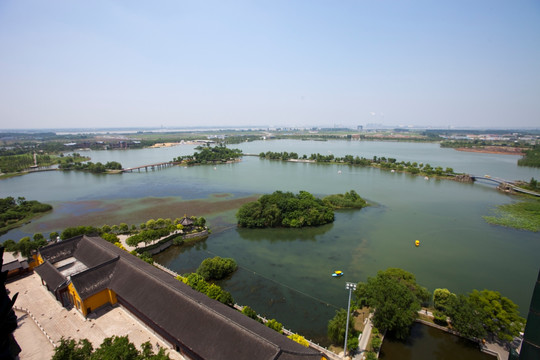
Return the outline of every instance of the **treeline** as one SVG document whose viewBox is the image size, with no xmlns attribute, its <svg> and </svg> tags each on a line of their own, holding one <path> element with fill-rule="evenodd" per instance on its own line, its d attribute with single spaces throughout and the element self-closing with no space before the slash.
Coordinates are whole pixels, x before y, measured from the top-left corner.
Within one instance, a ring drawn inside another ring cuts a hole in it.
<svg viewBox="0 0 540 360">
<path fill-rule="evenodd" d="M 276 191 L 270 195 L 264 195 L 256 201 L 244 204 L 238 211 L 236 215 L 239 227 L 251 228 L 282 227 L 293 227 L 297 228 L 305 226 L 314 226 L 326 224 L 334 221 L 334 209 L 322 200 L 315 197 L 307 191 L 301 191 L 296 195 L 291 192 Z"/>
<path fill-rule="evenodd" d="M 525 151 L 525 156 L 517 161 L 519 166 L 540 167 L 540 146 L 538 145 L 534 145 L 533 148 Z"/>
<path fill-rule="evenodd" d="M 30 258 L 33 252 L 34 251 L 48 244 L 47 240 L 45 239 L 41 233 L 35 233 L 32 239 L 29 237 L 24 237 L 19 240 L 19 242 L 16 242 L 10 239 L 6 240 L 2 245 L 7 251 L 15 253 L 20 253 L 23 257 Z"/>
<path fill-rule="evenodd" d="M 65 228 L 61 233 L 54 231 L 49 234 L 50 242 L 54 242 L 58 239 L 65 240 L 81 235 L 94 236 L 98 236 L 109 242 L 117 245 L 120 244 L 118 235 L 124 234 L 139 234 L 144 233 L 142 241 L 147 243 L 170 234 L 175 231 L 184 232 L 196 232 L 206 229 L 206 219 L 203 217 L 197 217 L 193 216 L 188 218 L 191 225 L 186 228 L 180 224 L 183 219 L 177 217 L 175 220 L 158 218 L 157 220 L 151 219 L 138 225 L 134 224 L 130 226 L 124 222 L 117 225 L 103 225 L 102 227 L 86 226 L 78 226 Z M 3 244 L 8 251 L 20 253 L 26 257 L 30 257 L 33 250 L 36 250 L 49 243 L 40 232 L 33 235 L 33 240 L 29 237 L 24 237 L 17 242 L 11 239 L 6 240 Z M 133 254 L 142 258 L 149 263 L 152 258 L 148 255 L 135 253 Z M 4 199 L 0 199 L 0 204 L 4 203 Z"/>
<path fill-rule="evenodd" d="M 519 314 L 518 306 L 498 292 L 489 290 L 473 290 L 469 295 L 457 295 L 452 293 L 447 289 L 436 289 L 432 295 L 423 287 L 416 283 L 415 276 L 405 270 L 394 268 L 390 268 L 384 271 L 379 271 L 375 277 L 369 277 L 367 281 L 358 283 L 355 292 L 355 300 L 352 306 L 352 311 L 367 306 L 373 311 L 372 321 L 375 327 L 381 331 L 387 331 L 400 339 L 406 339 L 409 335 L 411 325 L 419 316 L 422 305 L 427 306 L 433 301 L 433 308 L 434 322 L 443 326 L 447 326 L 449 321 L 452 328 L 463 336 L 475 340 L 483 338 L 489 334 L 494 336 L 503 341 L 509 342 L 523 330 L 525 321 Z M 340 309 L 328 325 L 328 335 L 333 343 L 341 345 L 344 341 L 344 335 L 341 329 L 345 328 L 347 310 Z M 357 336 L 353 333 L 348 340 L 348 348 L 356 348 Z M 379 341 L 376 347 L 381 346 Z"/>
<path fill-rule="evenodd" d="M 223 289 L 219 286 L 215 284 L 205 281 L 203 277 L 195 273 L 183 275 L 176 278 L 189 286 L 193 289 L 207 295 L 209 298 L 214 299 L 222 303 L 230 306 L 234 305 L 234 300 L 231 294 Z"/>
<path fill-rule="evenodd" d="M 107 162 L 105 165 L 100 162 L 95 163 L 89 162 L 84 163 L 76 162 L 68 162 L 60 164 L 59 168 L 63 170 L 79 170 L 88 171 L 94 173 L 104 173 L 110 170 L 122 170 L 123 168 L 121 164 L 117 162 L 113 161 L 111 162 Z"/>
<path fill-rule="evenodd" d="M 88 160 L 90 158 L 82 157 L 78 153 L 74 153 L 71 155 L 64 156 L 63 154 L 58 155 L 41 154 L 43 153 L 36 154 L 36 164 L 34 161 L 34 157 L 33 153 L 26 150 L 26 153 L 20 154 L 0 154 L 0 171 L 6 173 L 14 173 L 26 170 L 37 164 L 37 167 L 46 167 L 58 164 L 64 164 L 75 163 Z"/>
<path fill-rule="evenodd" d="M 22 222 L 26 221 L 39 214 L 52 210 L 52 205 L 41 203 L 35 200 L 28 201 L 23 197 L 19 197 L 16 199 L 12 197 L 0 198 L 0 234 L 4 233 L 11 228 L 18 226 Z"/>
<path fill-rule="evenodd" d="M 440 147 L 445 148 L 481 148 L 487 146 L 513 147 L 523 148 L 523 147 L 527 148 L 530 147 L 529 143 L 525 141 L 513 141 L 499 140 L 488 140 L 478 139 L 470 140 L 464 139 L 462 140 L 445 140 L 440 143 Z"/>
<path fill-rule="evenodd" d="M 371 159 L 350 155 L 346 155 L 342 157 L 337 157 L 332 154 L 328 155 L 323 155 L 318 153 L 308 156 L 304 154 L 300 157 L 297 153 L 293 152 L 260 152 L 259 157 L 264 159 L 281 160 L 285 161 L 293 159 L 310 161 L 318 163 L 333 163 L 362 166 L 372 166 L 384 169 L 406 172 L 414 174 L 419 174 L 443 176 L 450 176 L 455 175 L 454 170 L 449 167 L 444 168 L 440 166 L 436 167 L 432 167 L 429 163 L 424 164 L 415 162 L 405 161 L 398 162 L 395 158 L 379 157 L 375 156 Z"/>
<path fill-rule="evenodd" d="M 229 161 L 234 160 L 242 156 L 242 151 L 238 149 L 230 149 L 222 144 L 217 146 L 211 147 L 202 147 L 200 146 L 195 149 L 200 150 L 192 155 L 183 156 L 173 159 L 173 161 L 186 163 L 187 165 L 204 164 L 208 164 L 225 163 Z"/>
</svg>

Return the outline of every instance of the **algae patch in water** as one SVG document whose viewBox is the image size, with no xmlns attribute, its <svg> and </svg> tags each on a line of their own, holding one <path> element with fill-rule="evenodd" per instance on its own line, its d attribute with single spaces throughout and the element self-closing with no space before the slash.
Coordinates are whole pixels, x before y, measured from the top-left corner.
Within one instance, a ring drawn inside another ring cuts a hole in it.
<svg viewBox="0 0 540 360">
<path fill-rule="evenodd" d="M 498 225 L 536 232 L 540 231 L 540 201 L 528 201 L 526 202 L 522 202 L 511 204 L 500 205 L 494 210 L 497 216 L 484 216 L 484 219 L 491 224 Z"/>
</svg>

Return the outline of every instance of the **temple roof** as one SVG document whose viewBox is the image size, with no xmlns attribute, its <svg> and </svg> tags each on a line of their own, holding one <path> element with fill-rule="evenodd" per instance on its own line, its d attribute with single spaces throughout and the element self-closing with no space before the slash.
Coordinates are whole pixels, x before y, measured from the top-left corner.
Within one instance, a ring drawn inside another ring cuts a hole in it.
<svg viewBox="0 0 540 360">
<path fill-rule="evenodd" d="M 113 290 L 121 303 L 126 303 L 142 317 L 147 319 L 203 359 L 269 359 L 290 360 L 298 358 L 320 360 L 322 354 L 312 349 L 304 347 L 228 306 L 199 293 L 175 278 L 99 237 L 82 236 L 73 241 L 67 241 L 50 245 L 39 250 L 44 259 L 56 259 L 65 258 L 68 253 L 87 265 L 88 269 L 71 276 L 71 282 L 83 300 L 107 288 Z M 58 272 L 48 261 L 35 269 L 48 284 L 46 277 L 57 283 Z"/>
</svg>

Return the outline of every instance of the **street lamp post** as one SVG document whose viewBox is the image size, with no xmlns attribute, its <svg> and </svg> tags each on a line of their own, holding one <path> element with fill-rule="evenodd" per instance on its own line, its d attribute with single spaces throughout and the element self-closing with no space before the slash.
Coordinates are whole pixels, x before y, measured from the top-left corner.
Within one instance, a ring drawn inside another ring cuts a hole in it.
<svg viewBox="0 0 540 360">
<path fill-rule="evenodd" d="M 347 282 L 346 285 L 346 289 L 349 290 L 349 295 L 347 311 L 346 330 L 345 334 L 345 338 L 344 343 L 345 341 L 344 348 L 344 357 L 346 356 L 347 348 L 347 341 L 348 333 L 349 319 L 350 307 L 351 297 L 352 291 L 356 290 L 356 285 L 355 283 Z"/>
</svg>

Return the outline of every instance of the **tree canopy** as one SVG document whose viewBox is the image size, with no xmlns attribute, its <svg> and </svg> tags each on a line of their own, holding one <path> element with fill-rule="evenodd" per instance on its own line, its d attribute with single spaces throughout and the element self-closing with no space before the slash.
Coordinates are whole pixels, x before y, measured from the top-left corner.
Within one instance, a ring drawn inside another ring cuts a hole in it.
<svg viewBox="0 0 540 360">
<path fill-rule="evenodd" d="M 367 205 L 366 201 L 357 194 L 355 190 L 351 190 L 343 194 L 338 194 L 330 195 L 322 199 L 324 202 L 330 205 L 335 209 L 361 209 Z"/>
<path fill-rule="evenodd" d="M 218 256 L 212 258 L 208 258 L 202 261 L 196 272 L 198 274 L 202 276 L 206 281 L 213 280 L 220 280 L 228 276 L 237 270 L 238 266 L 235 260 L 231 258 L 222 258 Z"/>
<path fill-rule="evenodd" d="M 211 147 L 199 147 L 195 148 L 200 151 L 196 152 L 192 155 L 182 156 L 174 159 L 174 161 L 179 162 L 185 162 L 189 165 L 199 164 L 218 163 L 226 162 L 232 160 L 236 159 L 242 156 L 242 151 L 238 149 L 230 149 L 222 145 Z"/>
<path fill-rule="evenodd" d="M 16 199 L 12 197 L 7 197 L 5 198 L 0 198 L 0 234 L 1 234 L 12 228 L 17 226 L 23 222 L 42 213 L 52 210 L 52 205 L 41 203 L 35 200 L 27 200 L 23 197 L 19 197 Z"/>
<path fill-rule="evenodd" d="M 282 227 L 295 227 L 314 226 L 326 224 L 334 221 L 334 214 L 333 209 L 322 201 L 306 191 L 301 191 L 296 195 L 291 192 L 276 191 L 270 195 L 264 195 L 256 201 L 245 204 L 240 208 L 236 215 L 239 226 L 251 228 Z"/>
<path fill-rule="evenodd" d="M 376 277 L 369 277 L 367 283 L 359 283 L 355 292 L 358 299 L 364 299 L 370 307 L 374 309 L 373 323 L 377 328 L 387 330 L 393 332 L 397 338 L 404 339 L 409 335 L 410 327 L 416 318 L 421 307 L 421 303 L 429 294 L 426 289 L 419 286 L 416 282 L 414 275 L 401 269 L 391 268 L 378 272 Z"/>
<path fill-rule="evenodd" d="M 92 344 L 87 339 L 83 339 L 76 342 L 72 339 L 68 339 L 62 338 L 59 345 L 55 348 L 55 352 L 51 360 L 93 360 L 112 359 L 135 360 L 166 360 L 170 359 L 169 355 L 166 353 L 165 349 L 161 348 L 155 354 L 150 342 L 146 342 L 141 345 L 141 350 L 137 349 L 134 344 L 130 342 L 128 336 L 114 336 L 104 339 L 101 345 L 94 351 Z"/>
<path fill-rule="evenodd" d="M 518 306 L 509 299 L 503 296 L 498 291 L 486 290 L 479 291 L 474 289 L 469 295 L 469 302 L 475 306 L 479 311 L 479 315 L 486 330 L 491 333 L 495 334 L 500 340 L 510 341 L 522 331 L 526 320 L 520 316 L 518 310 Z"/>
<path fill-rule="evenodd" d="M 457 296 L 451 297 L 447 308 L 446 313 L 451 320 L 452 328 L 463 336 L 469 338 L 481 338 L 485 336 L 486 330 L 484 329 L 480 315 L 480 309 L 473 304 L 465 295 L 461 294 Z"/>
</svg>

